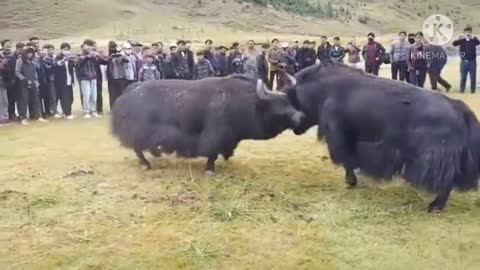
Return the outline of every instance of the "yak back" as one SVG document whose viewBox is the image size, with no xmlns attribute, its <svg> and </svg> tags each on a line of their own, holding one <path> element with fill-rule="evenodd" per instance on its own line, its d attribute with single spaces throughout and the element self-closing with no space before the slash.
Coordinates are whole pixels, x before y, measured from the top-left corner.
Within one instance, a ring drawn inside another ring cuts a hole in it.
<svg viewBox="0 0 480 270">
<path fill-rule="evenodd" d="M 197 81 L 175 80 L 150 81 L 139 84 L 116 100 L 112 115 L 112 133 L 119 138 L 124 146 L 136 149 L 144 149 L 161 144 L 165 145 L 168 151 L 176 151 L 185 156 L 205 155 L 199 152 L 199 136 L 207 132 L 209 136 L 229 136 L 228 145 L 236 145 L 239 140 L 259 136 L 264 133 L 263 120 L 258 114 L 260 102 L 256 92 L 256 81 L 242 76 L 232 76 L 223 78 L 208 78 Z"/>
</svg>

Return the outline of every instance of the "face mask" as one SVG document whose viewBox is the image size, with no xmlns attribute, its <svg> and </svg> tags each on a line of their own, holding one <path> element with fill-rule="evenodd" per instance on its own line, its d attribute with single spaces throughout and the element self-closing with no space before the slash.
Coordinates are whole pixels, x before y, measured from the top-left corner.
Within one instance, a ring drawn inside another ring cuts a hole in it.
<svg viewBox="0 0 480 270">
<path fill-rule="evenodd" d="M 374 41 L 374 38 L 370 37 L 367 39 L 370 41 Z"/>
</svg>

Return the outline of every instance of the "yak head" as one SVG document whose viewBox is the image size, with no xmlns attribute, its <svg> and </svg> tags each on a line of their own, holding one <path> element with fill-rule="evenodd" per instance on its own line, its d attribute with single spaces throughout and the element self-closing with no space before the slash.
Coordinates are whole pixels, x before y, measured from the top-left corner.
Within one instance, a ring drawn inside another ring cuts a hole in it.
<svg viewBox="0 0 480 270">
<path fill-rule="evenodd" d="M 263 121 L 263 126 L 269 137 L 273 137 L 289 128 L 294 130 L 302 126 L 305 119 L 305 115 L 294 107 L 290 102 L 287 96 L 283 93 L 269 90 L 265 85 L 262 80 L 258 80 L 256 92 L 259 99 L 257 109 L 261 114 Z"/>
</svg>

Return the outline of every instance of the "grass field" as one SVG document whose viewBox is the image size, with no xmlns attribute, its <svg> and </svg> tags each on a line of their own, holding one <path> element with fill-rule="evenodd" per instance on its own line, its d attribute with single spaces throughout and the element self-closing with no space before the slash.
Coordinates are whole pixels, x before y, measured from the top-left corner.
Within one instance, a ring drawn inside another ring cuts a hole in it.
<svg viewBox="0 0 480 270">
<path fill-rule="evenodd" d="M 299 138 L 288 132 L 271 141 L 258 142 L 248 141 L 241 143 L 234 157 L 227 163 L 219 160 L 217 177 L 203 178 L 204 160 L 186 160 L 168 157 L 153 161 L 154 171 L 142 171 L 133 152 L 122 148 L 109 132 L 109 117 L 94 120 L 56 121 L 48 124 L 14 125 L 0 128 L 0 269 L 314 269 L 422 269 L 480 270 L 480 193 L 454 193 L 446 210 L 437 217 L 423 211 L 433 196 L 416 191 L 399 181 L 385 185 L 376 185 L 361 176 L 359 188 L 349 190 L 343 184 L 343 171 L 331 164 L 324 144 L 316 141 L 313 131 Z M 480 115 L 480 96 L 452 94 L 465 101 Z M 452 64 L 447 71 L 447 77 L 456 84 L 457 64 Z"/>
</svg>

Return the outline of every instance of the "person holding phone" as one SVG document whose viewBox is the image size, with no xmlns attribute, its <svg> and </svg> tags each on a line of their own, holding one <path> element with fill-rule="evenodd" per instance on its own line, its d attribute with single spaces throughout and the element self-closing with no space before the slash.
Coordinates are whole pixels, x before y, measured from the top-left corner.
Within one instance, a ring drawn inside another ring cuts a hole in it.
<svg viewBox="0 0 480 270">
<path fill-rule="evenodd" d="M 458 39 L 453 42 L 453 45 L 460 48 L 461 64 L 460 69 L 461 75 L 460 92 L 463 93 L 465 92 L 467 78 L 470 74 L 470 89 L 471 93 L 475 93 L 476 87 L 476 71 L 477 67 L 476 62 L 477 55 L 476 54 L 476 47 L 480 45 L 480 41 L 476 36 L 472 35 L 472 27 L 469 25 L 467 25 L 464 30 L 464 34 L 459 37 Z"/>
</svg>

